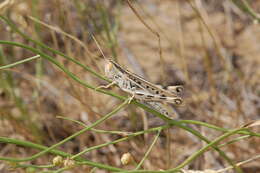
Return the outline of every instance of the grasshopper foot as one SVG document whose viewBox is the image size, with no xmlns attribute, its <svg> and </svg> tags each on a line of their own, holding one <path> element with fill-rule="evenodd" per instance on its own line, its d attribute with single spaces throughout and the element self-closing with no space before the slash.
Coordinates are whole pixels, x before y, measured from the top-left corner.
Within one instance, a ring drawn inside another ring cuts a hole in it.
<svg viewBox="0 0 260 173">
<path fill-rule="evenodd" d="M 134 98 L 135 97 L 134 93 L 132 96 L 128 98 L 128 104 L 130 104 Z"/>
</svg>

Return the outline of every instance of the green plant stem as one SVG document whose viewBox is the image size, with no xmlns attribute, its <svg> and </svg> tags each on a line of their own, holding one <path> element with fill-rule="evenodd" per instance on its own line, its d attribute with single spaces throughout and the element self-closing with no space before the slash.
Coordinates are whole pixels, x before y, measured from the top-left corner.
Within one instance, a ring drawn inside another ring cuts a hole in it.
<svg viewBox="0 0 260 173">
<path fill-rule="evenodd" d="M 7 69 L 5 68 L 10 68 L 23 63 L 31 61 L 40 57 L 40 55 L 37 55 L 35 56 L 21 60 L 14 63 L 2 66 L 0 66 L 0 70 Z"/>
<path fill-rule="evenodd" d="M 260 14 L 256 13 L 250 6 L 246 0 L 231 0 L 233 3 L 245 12 L 255 19 L 259 22 L 260 20 Z"/>
<path fill-rule="evenodd" d="M 26 141 L 15 139 L 8 138 L 4 137 L 0 137 L 0 143 L 7 143 L 14 144 L 20 146 L 31 148 L 37 149 L 40 150 L 45 150 L 49 148 L 38 144 L 37 144 L 27 141 Z M 63 157 L 68 157 L 72 155 L 66 153 L 59 150 L 54 149 L 48 152 L 51 153 L 55 155 L 59 155 Z M 5 159 L 0 157 L 0 160 L 5 160 Z M 7 159 L 7 161 L 11 161 L 13 159 Z"/>
<path fill-rule="evenodd" d="M 223 144 L 218 145 L 219 148 L 223 147 L 228 145 L 239 141 L 243 139 L 251 137 L 250 135 L 243 135 L 245 136 L 241 136 L 227 142 Z"/>
<path fill-rule="evenodd" d="M 119 131 L 105 130 L 104 130 L 92 128 L 92 129 L 89 130 L 99 133 L 108 134 L 126 135 L 129 135 L 133 133 L 129 132 Z M 76 123 L 84 127 L 87 127 L 87 125 L 82 122 L 81 122 L 77 120 L 72 119 L 67 117 L 58 116 L 57 118 L 58 118 L 71 121 Z"/>
<path fill-rule="evenodd" d="M 152 149 L 159 137 L 161 132 L 161 130 L 158 130 L 158 132 L 154 139 L 152 143 L 145 154 L 141 161 L 139 162 L 135 169 L 136 170 L 140 169 L 140 168 L 143 164 L 146 159 L 150 153 Z"/>
<path fill-rule="evenodd" d="M 35 165 L 21 164 L 17 164 L 19 165 L 15 165 L 14 168 L 29 168 L 27 167 L 34 168 L 52 168 L 55 166 L 53 165 Z"/>
<path fill-rule="evenodd" d="M 178 122 L 188 124 L 194 124 L 199 125 L 210 128 L 211 129 L 217 130 L 218 131 L 227 132 L 231 131 L 228 129 L 219 127 L 214 125 L 199 121 L 193 120 L 181 120 Z M 253 136 L 260 137 L 260 133 L 258 133 L 252 132 L 247 129 L 243 130 L 245 131 L 240 131 L 239 134 L 248 135 Z M 169 121 L 171 122 L 167 122 L 170 123 L 174 121 Z"/>
</svg>

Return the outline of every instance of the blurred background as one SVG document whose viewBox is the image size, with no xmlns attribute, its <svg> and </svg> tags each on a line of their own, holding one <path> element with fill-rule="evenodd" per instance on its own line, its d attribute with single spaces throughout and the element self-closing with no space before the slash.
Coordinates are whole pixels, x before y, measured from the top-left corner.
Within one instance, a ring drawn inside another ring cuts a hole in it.
<svg viewBox="0 0 260 173">
<path fill-rule="evenodd" d="M 230 129 L 236 128 L 249 121 L 259 119 L 260 111 L 260 89 L 259 84 L 260 70 L 260 28 L 257 20 L 248 14 L 239 6 L 241 1 L 220 0 L 216 1 L 198 0 L 166 0 L 162 1 L 156 0 L 130 1 L 142 20 L 140 20 L 125 1 L 109 0 L 62 0 L 48 1 L 29 0 L 25 1 L 13 0 L 1 9 L 0 14 L 9 18 L 15 23 L 17 28 L 33 39 L 41 42 L 50 47 L 76 59 L 98 73 L 104 75 L 104 69 L 105 61 L 90 35 L 95 35 L 106 57 L 113 57 L 124 67 L 153 83 L 165 86 L 180 84 L 184 85 L 185 91 L 184 95 L 185 105 L 179 108 L 175 108 L 181 119 L 197 120 Z M 57 118 L 57 116 L 66 117 L 77 120 L 89 125 L 114 109 L 121 101 L 115 98 L 84 87 L 71 79 L 62 71 L 43 58 L 35 60 L 0 72 L 0 136 L 29 141 L 47 146 L 51 146 L 83 128 L 78 124 L 68 120 Z M 167 169 L 175 167 L 194 152 L 206 144 L 180 128 L 173 127 L 169 130 L 163 131 L 148 158 L 144 163 L 143 168 L 152 170 Z M 83 156 L 90 160 L 121 168 L 130 169 L 134 165 L 124 166 L 120 163 L 120 157 L 125 153 L 130 151 L 137 163 L 141 160 L 154 138 L 154 133 L 139 136 L 130 140 L 89 152 Z M 146 112 L 135 105 L 130 105 L 97 127 L 98 129 L 134 132 L 165 124 L 163 120 Z M 74 74 L 94 87 L 108 84 L 103 80 L 99 79 L 89 72 L 56 54 L 48 52 L 35 44 L 26 40 L 14 31 L 2 20 L 0 24 L 0 39 L 22 43 L 38 49 L 52 56 Z M 89 131 L 59 147 L 59 149 L 68 153 L 75 154 L 86 148 L 121 138 L 121 134 L 108 134 Z M 250 138 L 226 146 L 221 149 L 235 162 L 245 160 L 260 152 L 259 138 Z M 189 169 L 220 169 L 229 165 L 214 151 L 209 151 L 190 164 Z M 24 49 L 8 45 L 0 45 L 0 65 L 5 65 L 36 55 Z M 20 147 L 10 144 L 1 143 L 0 155 L 19 158 L 28 157 L 39 151 Z M 221 133 L 205 127 L 193 125 L 192 127 L 211 139 L 221 135 Z M 241 167 L 244 172 L 260 172 L 259 159 Z M 29 163 L 34 164 L 46 164 L 51 162 L 53 155 L 47 154 Z M 260 12 L 260 1 L 247 1 L 253 10 Z M 92 167 L 82 166 L 69 172 L 89 172 Z M 9 166 L 4 162 L 0 162 L 0 172 L 9 172 Z M 128 96 L 118 88 L 114 87 L 109 90 L 120 95 Z M 27 170 L 19 168 L 12 172 L 24 172 Z M 142 21 L 148 24 L 151 29 L 147 28 Z M 107 172 L 102 169 L 95 172 Z"/>
</svg>

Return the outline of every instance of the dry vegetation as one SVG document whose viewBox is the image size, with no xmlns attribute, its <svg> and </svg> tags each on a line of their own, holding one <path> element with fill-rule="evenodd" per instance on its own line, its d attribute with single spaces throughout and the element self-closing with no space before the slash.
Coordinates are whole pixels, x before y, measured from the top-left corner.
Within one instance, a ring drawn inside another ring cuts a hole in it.
<svg viewBox="0 0 260 173">
<path fill-rule="evenodd" d="M 141 17 L 152 29 L 160 34 L 162 53 L 161 57 L 159 53 L 158 37 L 141 22 L 125 1 L 75 0 L 38 1 L 36 0 L 20 1 L 11 0 L 1 9 L 0 13 L 14 22 L 17 28 L 34 40 L 38 41 L 77 60 L 99 74 L 104 74 L 104 61 L 91 35 L 95 35 L 107 57 L 115 57 L 120 64 L 154 83 L 164 85 L 183 84 L 185 88 L 185 106 L 176 109 L 182 120 L 195 120 L 183 122 L 182 125 L 199 132 L 211 141 L 224 134 L 224 128 L 230 130 L 238 128 L 247 123 L 260 118 L 260 43 L 260 31 L 258 21 L 240 9 L 230 0 L 206 1 L 198 0 L 130 1 Z M 11 157 L 19 159 L 31 156 L 43 150 L 15 142 L 3 140 L 10 138 L 39 144 L 43 146 L 51 146 L 84 128 L 81 124 L 64 118 L 72 119 L 90 125 L 112 111 L 121 104 L 122 100 L 86 87 L 75 80 L 45 58 L 37 59 L 0 71 L 0 134 L 1 158 Z M 186 159 L 201 148 L 207 146 L 206 142 L 179 126 L 171 125 L 159 134 L 155 131 L 137 136 L 128 140 L 86 152 L 81 157 L 90 161 L 126 170 L 133 170 L 142 159 L 153 142 L 153 147 L 140 169 L 157 171 L 171 169 L 181 164 Z M 134 104 L 126 106 L 110 118 L 92 129 L 61 145 L 57 149 L 73 155 L 87 148 L 126 137 L 130 133 L 162 126 L 168 123 Z M 80 79 L 93 87 L 108 83 L 73 62 L 23 37 L 13 30 L 4 20 L 0 20 L 0 40 L 16 42 L 33 47 L 55 59 Z M 243 133 L 234 135 L 225 139 L 219 143 L 219 147 L 234 164 L 260 155 L 260 134 L 250 135 Z M 15 164 L 5 161 L 0 161 L 0 172 L 28 172 L 55 171 L 62 167 L 38 169 L 30 165 L 50 165 L 56 154 L 47 153 L 38 158 Z M 184 168 L 195 170 L 220 170 L 230 165 L 224 157 L 212 148 L 193 160 Z M 10 44 L 0 43 L 0 66 L 10 64 L 37 54 Z M 260 172 L 260 160 L 255 159 L 230 172 Z M 98 173 L 111 172 L 99 166 L 93 170 L 94 164 L 85 164 L 66 171 L 82 173 L 91 171 Z M 134 161 L 128 165 L 122 165 L 120 159 L 123 154 L 130 152 Z M 127 96 L 118 87 L 106 90 L 118 95 Z M 260 7 L 260 1 L 250 1 L 250 5 L 256 12 Z M 222 130 L 206 127 L 210 125 L 219 126 Z M 259 132 L 259 128 L 253 127 L 250 132 Z M 194 125 L 199 122 L 207 122 L 202 125 Z M 231 144 L 225 143 L 234 140 Z"/>
</svg>

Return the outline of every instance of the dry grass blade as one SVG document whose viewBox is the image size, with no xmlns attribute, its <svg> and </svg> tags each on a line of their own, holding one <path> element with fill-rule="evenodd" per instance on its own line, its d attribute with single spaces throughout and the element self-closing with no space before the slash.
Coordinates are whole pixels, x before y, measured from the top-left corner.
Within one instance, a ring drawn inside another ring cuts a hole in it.
<svg viewBox="0 0 260 173">
<path fill-rule="evenodd" d="M 163 79 L 162 81 L 166 80 L 165 79 L 164 71 L 165 67 L 164 68 L 165 62 L 165 61 L 162 55 L 161 39 L 160 34 L 149 26 L 142 18 L 137 11 L 133 6 L 130 1 L 131 0 L 128 0 L 126 1 L 131 9 L 137 17 L 146 28 L 155 35 L 157 36 L 158 40 L 159 51 L 159 55 L 162 67 L 160 68 L 162 68 L 161 71 L 161 75 Z"/>
<path fill-rule="evenodd" d="M 35 22 L 40 24 L 56 32 L 66 36 L 69 38 L 70 38 L 76 42 L 86 50 L 90 56 L 91 57 L 95 57 L 95 55 L 91 52 L 89 50 L 85 43 L 84 43 L 76 37 L 63 31 L 61 28 L 54 26 L 48 24 L 32 16 L 28 16 L 28 18 Z"/>
<path fill-rule="evenodd" d="M 241 127 L 248 128 L 258 126 L 260 125 L 260 120 L 257 120 L 247 123 Z"/>
<path fill-rule="evenodd" d="M 0 3 L 0 16 L 2 14 L 15 3 L 16 0 L 6 0 Z"/>
</svg>

